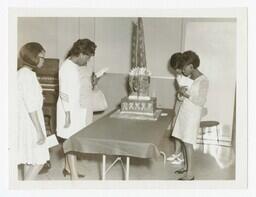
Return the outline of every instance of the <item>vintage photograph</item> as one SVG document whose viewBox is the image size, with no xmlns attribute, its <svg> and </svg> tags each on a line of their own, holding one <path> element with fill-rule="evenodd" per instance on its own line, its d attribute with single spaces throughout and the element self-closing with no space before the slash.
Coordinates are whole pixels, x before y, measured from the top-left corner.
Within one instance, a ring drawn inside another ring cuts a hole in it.
<svg viewBox="0 0 256 197">
<path fill-rule="evenodd" d="M 71 183 L 92 181 L 167 181 L 169 185 L 173 182 L 196 181 L 237 181 L 237 131 L 237 118 L 236 114 L 238 85 L 238 57 L 243 49 L 238 47 L 238 20 L 236 16 L 218 16 L 212 17 L 192 16 L 153 14 L 137 14 L 128 15 L 84 16 L 54 16 L 47 14 L 43 16 L 16 16 L 11 25 L 17 33 L 13 37 L 16 42 L 16 57 L 12 56 L 17 65 L 11 65 L 15 84 L 13 101 L 17 104 L 13 112 L 16 122 L 12 130 L 10 147 L 11 163 L 15 173 L 11 174 L 13 180 L 18 182 L 35 181 L 67 181 Z M 241 69 L 247 69 L 244 64 Z"/>
</svg>

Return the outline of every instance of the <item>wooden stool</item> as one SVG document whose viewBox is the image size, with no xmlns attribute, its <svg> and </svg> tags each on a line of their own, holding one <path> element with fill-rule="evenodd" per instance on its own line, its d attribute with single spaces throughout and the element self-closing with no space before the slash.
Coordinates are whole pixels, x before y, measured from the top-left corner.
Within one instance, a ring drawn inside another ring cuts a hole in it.
<svg viewBox="0 0 256 197">
<path fill-rule="evenodd" d="M 206 130 L 212 127 L 215 127 L 216 129 L 217 142 L 219 145 L 219 126 L 218 128 L 219 122 L 217 121 L 201 121 L 200 123 L 200 127 L 202 130 L 202 142 L 204 145 L 203 136 L 205 133 L 210 133 Z"/>
</svg>

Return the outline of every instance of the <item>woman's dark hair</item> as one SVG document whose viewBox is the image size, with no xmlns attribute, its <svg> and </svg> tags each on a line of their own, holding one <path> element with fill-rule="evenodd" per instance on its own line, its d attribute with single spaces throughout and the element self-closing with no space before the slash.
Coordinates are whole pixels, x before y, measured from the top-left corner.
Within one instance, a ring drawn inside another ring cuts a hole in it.
<svg viewBox="0 0 256 197">
<path fill-rule="evenodd" d="M 66 57 L 66 59 L 72 56 L 79 56 L 80 53 L 91 56 L 93 56 L 95 55 L 96 45 L 94 42 L 88 39 L 79 39 L 75 42 L 74 42 L 72 47 L 69 51 Z"/>
<path fill-rule="evenodd" d="M 39 56 L 38 58 L 39 53 L 44 52 L 45 52 L 45 50 L 42 46 L 42 45 L 36 42 L 29 42 L 22 46 L 19 52 L 18 63 L 18 69 L 25 65 L 30 67 L 33 69 L 35 69 L 40 60 Z"/>
<path fill-rule="evenodd" d="M 184 66 L 187 65 L 192 64 L 194 68 L 195 69 L 199 67 L 200 63 L 200 59 L 198 55 L 194 52 L 189 50 L 190 51 L 185 51 L 182 55 L 184 63 L 183 62 Z"/>
<path fill-rule="evenodd" d="M 169 62 L 169 66 L 173 69 L 175 70 L 176 69 L 181 68 L 182 60 L 182 53 L 178 52 L 176 53 L 174 53 L 171 57 Z"/>
</svg>

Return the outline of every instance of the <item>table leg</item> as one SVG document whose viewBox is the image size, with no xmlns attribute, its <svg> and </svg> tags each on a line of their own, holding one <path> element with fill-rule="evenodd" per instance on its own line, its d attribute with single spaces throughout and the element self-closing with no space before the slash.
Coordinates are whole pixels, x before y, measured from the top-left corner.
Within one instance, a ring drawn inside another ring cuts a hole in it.
<svg viewBox="0 0 256 197">
<path fill-rule="evenodd" d="M 102 162 L 102 180 L 105 180 L 106 176 L 106 155 L 103 154 L 102 159 L 103 159 Z"/>
<path fill-rule="evenodd" d="M 129 173 L 130 161 L 130 157 L 126 157 L 126 175 L 125 180 L 129 180 Z"/>
<path fill-rule="evenodd" d="M 160 154 L 163 155 L 163 161 L 165 167 L 166 164 L 166 156 L 165 152 L 161 151 L 160 150 Z"/>
</svg>

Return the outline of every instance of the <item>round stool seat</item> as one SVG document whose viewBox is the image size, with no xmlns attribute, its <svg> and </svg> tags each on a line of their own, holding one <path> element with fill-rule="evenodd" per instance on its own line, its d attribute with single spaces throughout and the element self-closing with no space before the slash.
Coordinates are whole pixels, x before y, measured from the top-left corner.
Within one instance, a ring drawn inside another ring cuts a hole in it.
<svg viewBox="0 0 256 197">
<path fill-rule="evenodd" d="M 208 127 L 218 126 L 219 124 L 219 122 L 217 121 L 202 121 L 201 120 L 200 125 L 201 128 Z"/>
</svg>

